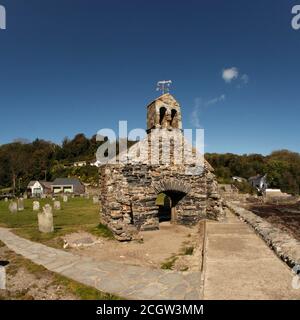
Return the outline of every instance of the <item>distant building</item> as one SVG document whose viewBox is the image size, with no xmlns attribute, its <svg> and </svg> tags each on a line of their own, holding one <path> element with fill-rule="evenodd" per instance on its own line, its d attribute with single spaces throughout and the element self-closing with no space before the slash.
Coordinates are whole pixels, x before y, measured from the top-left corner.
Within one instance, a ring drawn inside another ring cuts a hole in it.
<svg viewBox="0 0 300 320">
<path fill-rule="evenodd" d="M 266 197 L 271 198 L 284 198 L 291 197 L 291 195 L 283 192 L 282 193 L 281 189 L 271 189 L 267 188 L 265 193 Z"/>
<path fill-rule="evenodd" d="M 101 166 L 101 162 L 98 160 L 94 161 L 96 162 L 92 162 L 91 161 L 90 166 L 100 167 Z"/>
<path fill-rule="evenodd" d="M 73 165 L 75 167 L 82 167 L 87 166 L 87 162 L 85 161 L 77 161 L 79 162 L 74 162 Z"/>
<path fill-rule="evenodd" d="M 79 179 L 75 178 L 58 178 L 56 179 L 55 179 L 51 186 L 53 194 L 54 193 L 65 193 L 84 194 L 85 192 L 85 187 Z"/>
<path fill-rule="evenodd" d="M 267 174 L 263 175 L 259 175 L 252 177 L 249 178 L 248 181 L 251 185 L 252 187 L 257 189 L 259 192 L 264 193 L 268 187 L 267 178 Z"/>
<path fill-rule="evenodd" d="M 27 187 L 27 192 L 30 196 L 34 197 L 38 197 L 42 195 L 49 194 L 52 192 L 51 186 L 51 182 L 41 181 L 30 181 Z"/>
<path fill-rule="evenodd" d="M 247 181 L 246 179 L 241 177 L 235 176 L 233 176 L 232 179 L 234 182 L 238 182 L 241 183 Z"/>
</svg>

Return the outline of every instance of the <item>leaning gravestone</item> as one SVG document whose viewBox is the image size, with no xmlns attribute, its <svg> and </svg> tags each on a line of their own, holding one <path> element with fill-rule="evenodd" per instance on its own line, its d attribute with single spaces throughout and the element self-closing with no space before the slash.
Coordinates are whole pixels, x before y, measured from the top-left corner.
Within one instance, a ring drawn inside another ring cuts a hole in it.
<svg viewBox="0 0 300 320">
<path fill-rule="evenodd" d="M 16 213 L 18 210 L 18 206 L 16 202 L 11 202 L 9 205 L 9 211 L 12 213 Z"/>
<path fill-rule="evenodd" d="M 6 290 L 6 272 L 5 267 L 0 265 L 0 290 Z"/>
<path fill-rule="evenodd" d="M 33 211 L 39 211 L 40 209 L 40 205 L 39 201 L 33 201 Z"/>
<path fill-rule="evenodd" d="M 18 211 L 23 211 L 24 209 L 24 199 L 23 198 L 19 198 L 18 201 Z"/>
<path fill-rule="evenodd" d="M 43 208 L 43 212 L 38 213 L 38 217 L 39 231 L 43 233 L 50 233 L 54 231 L 53 223 L 53 219 L 52 208 L 49 204 L 46 204 Z"/>
<path fill-rule="evenodd" d="M 54 201 L 53 206 L 54 204 L 54 210 L 61 210 L 61 205 L 60 201 Z"/>
<path fill-rule="evenodd" d="M 93 196 L 93 204 L 98 204 L 99 202 L 99 197 L 97 196 Z"/>
<path fill-rule="evenodd" d="M 65 195 L 63 197 L 63 202 L 68 202 L 68 197 L 69 196 Z"/>
</svg>

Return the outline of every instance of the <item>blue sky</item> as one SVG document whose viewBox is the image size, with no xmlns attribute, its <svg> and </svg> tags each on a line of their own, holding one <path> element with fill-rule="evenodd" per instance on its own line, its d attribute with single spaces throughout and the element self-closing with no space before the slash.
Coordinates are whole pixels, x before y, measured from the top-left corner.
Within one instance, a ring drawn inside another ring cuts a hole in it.
<svg viewBox="0 0 300 320">
<path fill-rule="evenodd" d="M 37 137 L 60 143 L 65 136 L 72 137 L 81 131 L 90 137 L 103 127 L 117 129 L 118 120 L 128 120 L 129 128 L 146 127 L 146 105 L 159 95 L 154 89 L 158 80 L 169 79 L 173 81 L 171 92 L 182 106 L 184 127 L 191 128 L 198 126 L 205 129 L 206 152 L 261 153 L 266 154 L 276 149 L 286 148 L 300 153 L 299 130 L 300 106 L 300 31 L 291 29 L 292 7 L 300 1 L 276 0 L 251 1 L 239 0 L 218 1 L 214 0 L 159 1 L 115 0 L 0 0 L 0 4 L 6 6 L 7 18 L 7 30 L 0 30 L 0 108 L 1 114 L 0 145 L 20 137 L 32 140 Z"/>
</svg>

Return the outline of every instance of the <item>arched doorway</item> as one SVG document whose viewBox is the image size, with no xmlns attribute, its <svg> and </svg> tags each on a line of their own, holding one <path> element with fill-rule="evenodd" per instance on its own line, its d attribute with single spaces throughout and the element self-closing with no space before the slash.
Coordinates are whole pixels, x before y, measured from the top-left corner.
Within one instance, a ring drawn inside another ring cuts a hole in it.
<svg viewBox="0 0 300 320">
<path fill-rule="evenodd" d="M 176 207 L 178 203 L 186 194 L 186 193 L 178 191 L 165 191 L 159 193 L 156 200 L 156 204 L 158 207 L 158 216 L 159 222 L 169 221 L 172 222 L 176 222 L 177 218 L 176 209 Z"/>
</svg>

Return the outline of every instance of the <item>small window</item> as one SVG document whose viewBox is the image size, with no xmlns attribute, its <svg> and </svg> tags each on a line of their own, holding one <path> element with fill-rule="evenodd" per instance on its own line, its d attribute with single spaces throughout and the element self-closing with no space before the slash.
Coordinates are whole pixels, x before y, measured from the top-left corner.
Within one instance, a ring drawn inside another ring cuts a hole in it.
<svg viewBox="0 0 300 320">
<path fill-rule="evenodd" d="M 175 125 L 176 124 L 177 116 L 177 111 L 174 109 L 172 109 L 171 114 L 171 125 Z"/>
<path fill-rule="evenodd" d="M 161 107 L 160 110 L 160 119 L 159 124 L 162 125 L 164 119 L 167 109 L 165 107 Z"/>
</svg>

